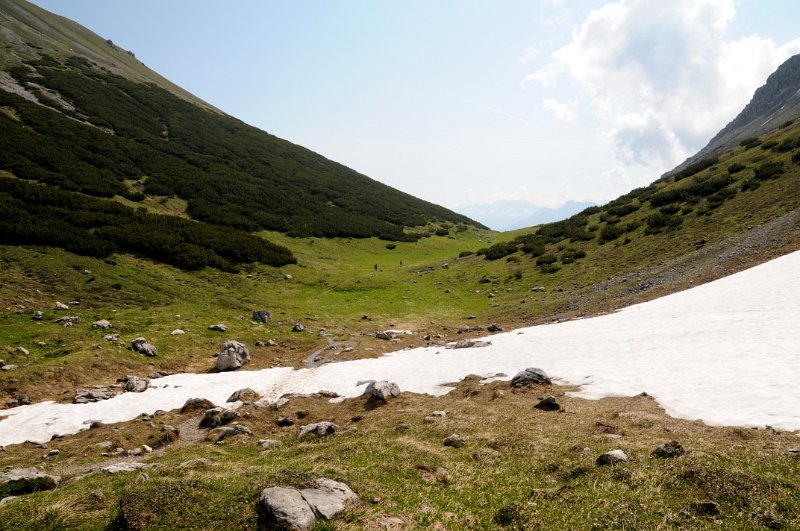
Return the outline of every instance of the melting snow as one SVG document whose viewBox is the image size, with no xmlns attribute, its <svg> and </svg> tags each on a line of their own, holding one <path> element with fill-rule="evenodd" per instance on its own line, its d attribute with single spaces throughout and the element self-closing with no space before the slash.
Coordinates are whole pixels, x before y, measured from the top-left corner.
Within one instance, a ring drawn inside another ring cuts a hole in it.
<svg viewBox="0 0 800 531">
<path fill-rule="evenodd" d="M 346 397 L 361 395 L 366 380 L 394 380 L 403 391 L 443 395 L 451 389 L 443 385 L 473 374 L 491 377 L 504 372 L 507 379 L 526 367 L 542 367 L 557 383 L 581 385 L 574 395 L 592 400 L 608 396 L 630 396 L 645 391 L 654 397 L 670 415 L 720 425 L 765 426 L 788 430 L 800 430 L 800 258 L 799 251 L 729 277 L 604 316 L 516 330 L 491 336 L 491 345 L 476 349 L 419 348 L 391 353 L 378 358 L 329 364 L 310 369 L 281 368 L 213 374 L 179 374 L 152 381 L 151 388 L 142 393 L 126 393 L 105 401 L 81 405 L 46 402 L 0 411 L 0 445 L 49 440 L 53 434 L 71 434 L 86 428 L 93 419 L 109 423 L 131 420 L 142 413 L 179 408 L 189 398 L 204 397 L 221 406 L 234 391 L 248 386 L 272 401 L 287 393 L 311 393 L 325 389 Z"/>
</svg>

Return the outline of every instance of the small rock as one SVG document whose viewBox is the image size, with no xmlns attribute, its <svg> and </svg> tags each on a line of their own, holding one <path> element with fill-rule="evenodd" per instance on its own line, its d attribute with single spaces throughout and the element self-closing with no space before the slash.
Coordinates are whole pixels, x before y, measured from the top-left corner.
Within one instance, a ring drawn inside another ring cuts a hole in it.
<svg viewBox="0 0 800 531">
<path fill-rule="evenodd" d="M 252 402 L 257 401 L 260 397 L 260 395 L 250 388 L 244 388 L 234 392 L 227 400 L 228 403 L 240 401 L 245 402 L 245 401 Z"/>
<path fill-rule="evenodd" d="M 498 325 L 494 323 L 490 325 L 489 326 L 487 329 L 489 332 L 499 332 L 503 330 L 503 328 Z"/>
<path fill-rule="evenodd" d="M 285 274 L 284 277 L 286 280 L 292 280 L 293 278 L 294 277 L 290 274 Z"/>
<path fill-rule="evenodd" d="M 302 323 L 298 323 L 294 325 L 292 329 L 292 332 L 301 332 L 305 330 L 305 325 L 301 324 Z"/>
<path fill-rule="evenodd" d="M 557 402 L 555 397 L 551 395 L 543 399 L 534 406 L 537 410 L 538 409 L 545 411 L 557 411 L 561 409 L 560 405 Z"/>
<path fill-rule="evenodd" d="M 113 327 L 111 323 L 108 320 L 103 319 L 96 321 L 92 322 L 91 326 L 92 328 L 109 329 Z"/>
<path fill-rule="evenodd" d="M 267 450 L 276 447 L 280 446 L 280 441 L 272 439 L 260 439 L 257 443 L 262 450 Z"/>
<path fill-rule="evenodd" d="M 461 334 L 470 332 L 470 327 L 465 325 L 466 326 L 461 326 L 457 331 L 458 334 Z"/>
<path fill-rule="evenodd" d="M 155 346 L 147 342 L 145 338 L 139 337 L 132 340 L 131 345 L 131 349 L 134 351 L 149 357 L 155 357 L 157 354 L 157 350 Z"/>
<path fill-rule="evenodd" d="M 17 346 L 15 349 L 15 353 L 27 356 L 28 354 L 29 356 L 29 351 L 25 348 L 21 346 Z"/>
<path fill-rule="evenodd" d="M 483 276 L 478 282 L 482 284 L 486 284 L 491 283 L 491 279 L 488 277 L 487 276 Z"/>
<path fill-rule="evenodd" d="M 518 387 L 527 386 L 535 384 L 550 384 L 551 380 L 543 370 L 536 368 L 527 368 L 514 376 L 511 382 L 513 387 Z"/>
<path fill-rule="evenodd" d="M 82 391 L 76 394 L 73 400 L 74 403 L 78 404 L 85 403 L 96 402 L 112 398 L 117 394 L 110 388 L 103 388 L 98 388 Z"/>
<path fill-rule="evenodd" d="M 385 381 L 372 382 L 367 386 L 363 394 L 368 396 L 373 399 L 385 401 L 395 397 L 399 396 L 400 392 L 399 386 L 395 382 L 390 382 L 383 380 Z"/>
<path fill-rule="evenodd" d="M 298 435 L 299 440 L 307 435 L 313 435 L 317 437 L 326 437 L 334 433 L 339 429 L 339 426 L 331 422 L 323 421 L 322 422 L 306 425 L 299 428 Z"/>
<path fill-rule="evenodd" d="M 181 329 L 176 329 L 171 332 L 170 331 L 170 335 L 174 335 L 173 336 L 177 335 L 181 335 L 185 334 L 185 331 Z"/>
<path fill-rule="evenodd" d="M 181 408 L 180 411 L 181 414 L 193 411 L 200 410 L 207 410 L 213 408 L 214 404 L 208 400 L 204 398 L 193 398 L 187 400 Z"/>
<path fill-rule="evenodd" d="M 18 368 L 18 366 L 14 364 L 2 364 L 0 367 L 3 371 L 10 371 L 14 370 Z"/>
<path fill-rule="evenodd" d="M 61 324 L 66 327 L 72 326 L 76 323 L 80 322 L 80 316 L 64 316 L 53 321 L 57 324 Z"/>
<path fill-rule="evenodd" d="M 666 442 L 658 446 L 652 453 L 653 456 L 659 458 L 674 458 L 683 455 L 685 451 L 681 444 L 675 440 Z"/>
<path fill-rule="evenodd" d="M 228 424 L 239 416 L 238 412 L 234 410 L 230 410 L 219 407 L 213 407 L 215 408 L 208 409 L 201 420 L 199 426 L 203 428 L 213 428 Z"/>
<path fill-rule="evenodd" d="M 597 458 L 596 463 L 601 466 L 606 465 L 611 465 L 619 463 L 628 461 L 628 457 L 625 452 L 620 449 L 616 449 L 602 454 Z"/>
<path fill-rule="evenodd" d="M 38 310 L 33 312 L 32 320 L 36 321 L 40 321 L 43 320 L 44 316 L 42 311 L 38 311 Z"/>
<path fill-rule="evenodd" d="M 266 323 L 270 322 L 271 318 L 271 313 L 267 310 L 254 310 L 252 313 L 252 317 L 254 321 L 263 322 L 261 323 Z"/>
<path fill-rule="evenodd" d="M 531 287 L 531 292 L 544 292 L 546 291 L 545 287 L 541 286 Z"/>
<path fill-rule="evenodd" d="M 216 442 L 219 443 L 224 441 L 228 437 L 240 435 L 245 435 L 252 436 L 253 434 L 249 427 L 239 424 L 223 429 L 219 435 Z"/>
<path fill-rule="evenodd" d="M 70 309 L 68 305 L 62 303 L 57 301 L 55 304 L 55 309 L 58 310 L 68 310 Z"/>
<path fill-rule="evenodd" d="M 473 340 L 464 339 L 456 342 L 449 347 L 455 349 L 470 348 L 480 348 L 490 346 L 492 342 Z"/>
<path fill-rule="evenodd" d="M 217 323 L 219 324 L 215 324 L 208 326 L 208 330 L 223 332 L 227 331 L 228 330 L 228 326 L 222 323 Z"/>
<path fill-rule="evenodd" d="M 102 471 L 111 474 L 116 474 L 124 472 L 131 472 L 140 469 L 149 467 L 146 463 L 136 462 L 124 462 L 116 464 L 107 466 L 101 468 Z"/>
<path fill-rule="evenodd" d="M 444 439 L 443 444 L 446 446 L 457 448 L 464 446 L 466 439 L 462 436 L 457 434 L 453 434 Z"/>
<path fill-rule="evenodd" d="M 148 388 L 150 381 L 148 378 L 145 378 L 129 375 L 125 377 L 125 390 L 128 392 L 134 392 L 138 393 L 143 392 Z"/>
<path fill-rule="evenodd" d="M 285 416 L 281 416 L 276 420 L 276 424 L 281 427 L 286 427 L 294 425 L 295 421 L 290 418 Z"/>
<path fill-rule="evenodd" d="M 103 340 L 110 341 L 118 341 L 120 336 L 118 335 L 120 334 L 107 334 L 102 337 Z"/>
<path fill-rule="evenodd" d="M 434 477 L 436 481 L 444 483 L 449 483 L 452 479 L 452 477 L 448 471 L 442 467 L 438 467 L 434 473 Z"/>
<path fill-rule="evenodd" d="M 708 516 L 717 516 L 721 514 L 720 511 L 719 506 L 716 502 L 712 501 L 702 501 L 694 504 L 694 509 L 697 514 Z"/>
</svg>

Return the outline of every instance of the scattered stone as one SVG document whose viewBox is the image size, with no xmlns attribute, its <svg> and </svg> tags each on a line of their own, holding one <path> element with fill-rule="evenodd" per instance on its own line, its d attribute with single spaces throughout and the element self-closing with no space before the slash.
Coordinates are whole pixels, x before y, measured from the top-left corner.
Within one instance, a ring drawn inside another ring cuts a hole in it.
<svg viewBox="0 0 800 531">
<path fill-rule="evenodd" d="M 181 335 L 185 334 L 185 331 L 181 329 L 175 329 L 169 334 L 174 336 L 177 335 Z"/>
<path fill-rule="evenodd" d="M 253 402 L 257 401 L 260 397 L 260 395 L 250 388 L 244 388 L 234 392 L 227 400 L 228 403 L 241 401 L 244 402 Z"/>
<path fill-rule="evenodd" d="M 298 490 L 290 488 L 278 487 L 270 487 L 263 490 L 260 494 L 257 509 L 267 528 L 278 526 L 283 526 L 291 529 L 306 530 L 313 524 L 316 519 L 314 512 Z"/>
<path fill-rule="evenodd" d="M 125 390 L 128 392 L 134 392 L 138 393 L 143 392 L 148 388 L 150 382 L 149 378 L 138 377 L 138 376 L 127 375 L 125 378 Z"/>
<path fill-rule="evenodd" d="M 445 483 L 449 483 L 452 479 L 451 475 L 446 469 L 442 467 L 438 467 L 434 474 L 434 479 L 439 482 Z"/>
<path fill-rule="evenodd" d="M 105 334 L 102 339 L 106 340 L 107 341 L 118 341 L 120 336 L 118 335 L 120 334 Z"/>
<path fill-rule="evenodd" d="M 250 428 L 240 424 L 239 424 L 223 429 L 219 435 L 216 442 L 219 443 L 223 442 L 227 437 L 242 435 L 252 436 L 253 434 Z"/>
<path fill-rule="evenodd" d="M 492 400 L 503 399 L 506 395 L 505 391 L 504 391 L 500 389 L 495 389 L 492 396 Z"/>
<path fill-rule="evenodd" d="M 305 330 L 306 326 L 300 323 L 298 323 L 294 325 L 292 329 L 292 332 L 302 332 Z"/>
<path fill-rule="evenodd" d="M 486 284 L 491 283 L 491 279 L 488 277 L 487 276 L 483 276 L 478 282 L 482 284 Z"/>
<path fill-rule="evenodd" d="M 77 404 L 81 404 L 106 400 L 114 397 L 117 394 L 110 388 L 104 388 L 100 387 L 79 392 L 74 397 L 73 403 Z"/>
<path fill-rule="evenodd" d="M 218 323 L 218 324 L 209 325 L 208 330 L 223 332 L 224 332 L 228 330 L 228 326 L 222 323 Z"/>
<path fill-rule="evenodd" d="M 603 437 L 610 440 L 616 440 L 620 439 L 624 436 L 623 435 L 615 433 L 606 433 L 601 435 L 603 436 Z"/>
<path fill-rule="evenodd" d="M 453 434 L 444 439 L 443 444 L 446 446 L 457 448 L 464 446 L 466 439 L 462 436 L 457 434 Z"/>
<path fill-rule="evenodd" d="M 70 309 L 68 305 L 62 303 L 57 301 L 55 304 L 55 309 L 58 310 L 68 310 Z"/>
<path fill-rule="evenodd" d="M 385 401 L 400 395 L 400 387 L 395 382 L 391 382 L 385 381 L 372 382 L 367 386 L 363 394 L 368 396 L 373 399 Z"/>
<path fill-rule="evenodd" d="M 213 466 L 213 462 L 206 458 L 196 458 L 184 462 L 178 465 L 178 468 L 182 469 L 193 468 L 210 468 Z"/>
<path fill-rule="evenodd" d="M 490 346 L 492 342 L 473 340 L 464 339 L 456 342 L 449 347 L 455 349 L 470 348 L 480 348 Z"/>
<path fill-rule="evenodd" d="M 108 320 L 102 319 L 101 320 L 95 321 L 91 324 L 91 328 L 110 329 L 113 327 L 111 323 Z"/>
<path fill-rule="evenodd" d="M 193 411 L 200 410 L 208 410 L 214 408 L 214 404 L 208 400 L 204 398 L 192 398 L 187 400 L 181 408 L 179 412 L 182 414 Z"/>
<path fill-rule="evenodd" d="M 228 371 L 237 369 L 250 361 L 251 359 L 248 348 L 243 343 L 233 340 L 227 340 L 222 346 L 222 348 L 218 354 L 216 365 L 217 369 L 221 371 Z"/>
<path fill-rule="evenodd" d="M 531 287 L 531 292 L 544 292 L 546 291 L 545 287 L 541 286 Z"/>
<path fill-rule="evenodd" d="M 391 340 L 404 335 L 413 335 L 413 332 L 408 330 L 389 329 L 382 331 L 376 333 L 375 337 L 379 339 L 386 340 Z"/>
<path fill-rule="evenodd" d="M 38 310 L 33 312 L 32 320 L 36 321 L 40 321 L 43 320 L 44 316 L 42 311 L 38 311 Z"/>
<path fill-rule="evenodd" d="M 527 368 L 520 372 L 513 377 L 511 382 L 513 387 L 518 387 L 527 386 L 535 384 L 550 384 L 551 380 L 543 370 L 536 368 Z"/>
<path fill-rule="evenodd" d="M 43 348 L 47 346 L 47 343 L 43 341 L 37 341 L 36 344 L 39 347 Z"/>
<path fill-rule="evenodd" d="M 91 275 L 92 273 L 92 271 L 88 269 L 84 269 L 83 271 L 82 269 L 82 274 L 85 275 Z"/>
<path fill-rule="evenodd" d="M 286 280 L 292 280 L 293 278 L 294 277 L 290 274 L 285 274 L 284 277 Z"/>
<path fill-rule="evenodd" d="M 681 444 L 675 440 L 663 443 L 656 448 L 652 453 L 653 456 L 659 458 L 671 458 L 678 457 L 684 454 L 685 451 Z"/>
<path fill-rule="evenodd" d="M 0 368 L 4 371 L 10 371 L 14 370 L 18 368 L 18 366 L 14 364 L 0 364 Z"/>
<path fill-rule="evenodd" d="M 461 334 L 470 332 L 470 327 L 465 325 L 466 326 L 461 326 L 457 331 L 458 334 Z"/>
<path fill-rule="evenodd" d="M 26 494 L 39 491 L 50 490 L 55 489 L 60 481 L 60 477 L 46 474 L 33 468 L 18 468 L 9 470 L 5 472 L 0 472 L 0 492 L 2 496 Z"/>
<path fill-rule="evenodd" d="M 271 313 L 267 310 L 255 310 L 252 314 L 253 320 L 263 323 L 267 323 L 271 321 Z"/>
<path fill-rule="evenodd" d="M 280 446 L 280 441 L 272 439 L 260 439 L 257 443 L 262 450 L 267 450 L 276 447 Z"/>
<path fill-rule="evenodd" d="M 80 322 L 80 316 L 65 316 L 55 320 L 55 324 L 61 324 L 66 327 L 72 326 L 76 323 Z"/>
<path fill-rule="evenodd" d="M 21 346 L 17 346 L 15 349 L 15 353 L 20 354 L 25 356 L 29 355 L 29 351 L 25 348 Z"/>
<path fill-rule="evenodd" d="M 143 452 L 142 448 L 138 447 L 133 449 L 132 449 L 127 452 L 128 456 L 141 456 Z"/>
<path fill-rule="evenodd" d="M 331 519 L 337 514 L 345 509 L 346 504 L 357 501 L 359 498 L 346 484 L 325 478 L 319 478 L 312 481 L 310 487 L 300 490 L 302 497 L 308 504 L 316 517 L 327 519 Z"/>
<path fill-rule="evenodd" d="M 350 418 L 351 422 L 359 422 L 363 420 L 365 416 L 358 414 Z"/>
<path fill-rule="evenodd" d="M 339 428 L 339 426 L 331 422 L 325 421 L 306 425 L 299 428 L 298 435 L 299 440 L 307 435 L 313 435 L 320 438 L 328 436 L 336 432 Z"/>
<path fill-rule="evenodd" d="M 294 425 L 295 421 L 290 418 L 285 416 L 281 416 L 276 420 L 276 424 L 281 427 L 286 427 Z"/>
<path fill-rule="evenodd" d="M 534 406 L 537 410 L 538 409 L 545 411 L 557 411 L 561 409 L 561 406 L 557 402 L 555 397 L 551 395 L 543 399 Z"/>
<path fill-rule="evenodd" d="M 602 466 L 607 465 L 611 465 L 619 463 L 628 461 L 628 457 L 625 452 L 620 449 L 616 449 L 605 453 L 600 455 L 596 460 L 596 464 Z"/>
<path fill-rule="evenodd" d="M 203 419 L 201 419 L 199 426 L 203 428 L 213 428 L 228 424 L 239 416 L 238 412 L 234 410 L 231 410 L 220 407 L 214 407 L 205 411 Z"/>
<path fill-rule="evenodd" d="M 494 323 L 490 325 L 489 326 L 487 329 L 489 332 L 500 332 L 504 329 L 498 325 Z"/>
<path fill-rule="evenodd" d="M 115 474 L 125 472 L 131 472 L 140 469 L 149 467 L 146 463 L 136 462 L 124 462 L 107 466 L 101 468 L 102 471 L 111 474 Z"/>
<path fill-rule="evenodd" d="M 27 394 L 20 393 L 16 393 L 12 399 L 6 403 L 7 407 L 12 408 L 10 407 L 15 407 L 25 405 L 30 405 L 31 401 Z"/>
<path fill-rule="evenodd" d="M 134 351 L 149 357 L 155 357 L 157 354 L 157 350 L 155 346 L 147 342 L 145 338 L 139 337 L 132 340 L 131 345 L 131 349 Z"/>
<path fill-rule="evenodd" d="M 487 298 L 494 298 L 496 295 L 495 294 L 490 292 L 490 293 L 487 294 Z"/>
</svg>

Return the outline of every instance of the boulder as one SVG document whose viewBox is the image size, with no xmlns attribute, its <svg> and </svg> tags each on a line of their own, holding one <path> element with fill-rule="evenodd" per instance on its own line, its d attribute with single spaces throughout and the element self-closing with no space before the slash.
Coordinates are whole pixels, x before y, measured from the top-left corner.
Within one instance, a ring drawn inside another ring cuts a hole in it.
<svg viewBox="0 0 800 531">
<path fill-rule="evenodd" d="M 490 326 L 486 329 L 490 332 L 499 332 L 503 330 L 504 329 L 497 324 L 493 323 L 494 324 L 488 325 Z"/>
<path fill-rule="evenodd" d="M 28 354 L 29 356 L 29 351 L 25 348 L 21 346 L 17 346 L 15 349 L 15 353 L 27 356 Z"/>
<path fill-rule="evenodd" d="M 267 310 L 254 310 L 252 314 L 253 320 L 259 322 L 266 323 L 270 322 L 271 318 L 271 313 Z"/>
<path fill-rule="evenodd" d="M 399 386 L 393 382 L 389 382 L 384 380 L 384 381 L 371 382 L 366 388 L 363 394 L 368 396 L 373 399 L 386 401 L 391 398 L 399 396 L 400 392 Z"/>
<path fill-rule="evenodd" d="M 138 377 L 138 376 L 127 375 L 125 378 L 125 390 L 128 392 L 137 392 L 137 393 L 145 391 L 148 387 L 150 382 L 149 378 Z"/>
<path fill-rule="evenodd" d="M 413 332 L 408 330 L 390 329 L 378 332 L 377 332 L 375 337 L 379 339 L 387 340 L 391 340 L 404 335 L 413 335 Z"/>
<path fill-rule="evenodd" d="M 216 441 L 217 443 L 221 443 L 228 437 L 242 435 L 253 436 L 251 429 L 246 426 L 238 424 L 233 426 L 225 428 L 221 431 Z"/>
<path fill-rule="evenodd" d="M 142 468 L 146 468 L 149 466 L 147 464 L 139 462 L 123 462 L 100 468 L 102 471 L 111 474 L 116 474 L 124 472 L 131 472 Z"/>
<path fill-rule="evenodd" d="M 233 340 L 227 340 L 222 346 L 217 358 L 216 366 L 219 371 L 228 371 L 237 369 L 250 361 L 251 359 L 248 348 L 243 343 Z"/>
<path fill-rule="evenodd" d="M 652 453 L 653 456 L 659 458 L 671 458 L 678 457 L 684 454 L 685 450 L 679 442 L 673 439 L 672 441 L 666 442 L 658 446 Z"/>
<path fill-rule="evenodd" d="M 469 348 L 480 348 L 489 346 L 492 342 L 473 340 L 464 339 L 456 342 L 450 345 L 450 348 L 456 349 Z"/>
<path fill-rule="evenodd" d="M 260 494 L 257 509 L 263 525 L 259 527 L 267 529 L 281 526 L 304 531 L 310 527 L 316 519 L 314 512 L 298 490 L 290 488 L 278 487 L 270 487 L 263 490 Z"/>
<path fill-rule="evenodd" d="M 92 328 L 109 329 L 113 327 L 111 323 L 108 320 L 102 319 L 101 320 L 95 321 L 91 324 Z"/>
<path fill-rule="evenodd" d="M 616 449 L 602 454 L 597 458 L 596 463 L 601 466 L 607 465 L 611 465 L 628 461 L 628 457 L 625 452 L 620 449 Z"/>
<path fill-rule="evenodd" d="M 148 341 L 143 337 L 137 337 L 131 341 L 131 348 L 134 352 L 138 352 L 142 344 L 144 344 Z"/>
<path fill-rule="evenodd" d="M 325 478 L 319 478 L 312 481 L 310 487 L 300 490 L 301 495 L 311 508 L 316 517 L 326 519 L 330 519 L 343 510 L 348 502 L 356 502 L 359 498 L 346 484 Z"/>
<path fill-rule="evenodd" d="M 185 331 L 181 329 L 175 329 L 169 334 L 172 335 L 181 335 L 185 334 Z"/>
<path fill-rule="evenodd" d="M 214 404 L 208 400 L 204 398 L 192 398 L 187 400 L 181 408 L 179 412 L 182 414 L 193 411 L 200 410 L 208 410 L 214 408 Z"/>
<path fill-rule="evenodd" d="M 298 323 L 294 325 L 292 329 L 293 332 L 301 332 L 305 330 L 305 326 L 303 324 L 299 323 Z"/>
<path fill-rule="evenodd" d="M 118 341 L 119 339 L 119 334 L 108 334 L 104 335 L 102 339 L 103 339 L 107 341 Z"/>
<path fill-rule="evenodd" d="M 446 446 L 459 448 L 465 445 L 466 439 L 462 436 L 458 434 L 453 434 L 444 439 L 443 444 Z"/>
<path fill-rule="evenodd" d="M 60 477 L 46 474 L 33 468 L 20 468 L 9 470 L 5 472 L 0 472 L 0 498 L 11 495 L 29 494 L 33 492 L 54 489 L 60 481 Z"/>
<path fill-rule="evenodd" d="M 281 416 L 276 420 L 276 424 L 281 427 L 286 427 L 294 425 L 295 421 L 290 418 L 285 416 Z"/>
<path fill-rule="evenodd" d="M 16 393 L 12 399 L 6 403 L 7 407 L 15 407 L 23 405 L 30 405 L 31 401 L 27 394 L 20 393 Z"/>
<path fill-rule="evenodd" d="M 234 392 L 227 400 L 228 403 L 242 401 L 253 402 L 257 401 L 260 397 L 260 395 L 250 388 L 244 388 Z"/>
<path fill-rule="evenodd" d="M 55 309 L 58 310 L 68 310 L 70 309 L 69 306 L 63 303 L 57 301 L 55 304 Z"/>
<path fill-rule="evenodd" d="M 527 368 L 520 372 L 513 377 L 511 382 L 513 387 L 518 387 L 527 386 L 535 384 L 550 384 L 551 380 L 543 370 L 536 368 Z"/>
<path fill-rule="evenodd" d="M 80 316 L 65 316 L 55 320 L 55 324 L 61 324 L 66 327 L 68 326 L 72 326 L 76 323 L 80 322 Z"/>
<path fill-rule="evenodd" d="M 230 410 L 220 407 L 213 407 L 215 408 L 208 409 L 201 420 L 199 426 L 203 428 L 213 428 L 228 424 L 239 416 L 238 412 L 234 410 Z"/>
<path fill-rule="evenodd" d="M 325 421 L 306 425 L 299 428 L 298 435 L 299 440 L 307 435 L 313 435 L 317 437 L 326 437 L 334 433 L 339 429 L 339 426 L 331 422 Z"/>
<path fill-rule="evenodd" d="M 38 311 L 38 310 L 33 312 L 32 320 L 36 321 L 40 321 L 43 320 L 44 316 L 42 311 Z"/>
<path fill-rule="evenodd" d="M 150 357 L 157 357 L 157 351 L 156 347 L 152 344 L 147 342 L 140 345 L 139 349 L 139 353 L 145 356 Z"/>
<path fill-rule="evenodd" d="M 75 396 L 73 402 L 77 404 L 81 404 L 106 400 L 114 397 L 115 393 L 112 389 L 108 388 L 99 387 L 79 392 Z"/>
<path fill-rule="evenodd" d="M 228 330 L 228 326 L 222 323 L 218 323 L 218 324 L 209 325 L 208 330 L 223 332 L 224 332 Z"/>
<path fill-rule="evenodd" d="M 551 395 L 539 401 L 534 407 L 541 410 L 546 411 L 557 411 L 561 409 L 561 406 L 557 402 L 555 397 Z"/>
<path fill-rule="evenodd" d="M 262 450 L 267 450 L 276 447 L 280 446 L 280 441 L 273 439 L 261 439 L 256 442 Z"/>
</svg>

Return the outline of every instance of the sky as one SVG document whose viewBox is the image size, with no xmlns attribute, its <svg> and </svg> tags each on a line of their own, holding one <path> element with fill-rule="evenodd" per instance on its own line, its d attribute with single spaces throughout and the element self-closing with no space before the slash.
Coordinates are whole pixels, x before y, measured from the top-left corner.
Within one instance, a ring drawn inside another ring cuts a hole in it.
<svg viewBox="0 0 800 531">
<path fill-rule="evenodd" d="M 513 200 L 554 208 L 569 200 L 602 203 L 652 181 L 699 150 L 747 104 L 753 93 L 784 60 L 800 51 L 800 2 L 793 0 L 620 0 L 612 2 L 581 0 L 277 0 L 221 2 L 206 0 L 111 2 L 104 0 L 33 0 L 37 5 L 76 21 L 134 53 L 147 66 L 234 117 L 317 152 L 391 186 L 450 208 Z"/>
</svg>

